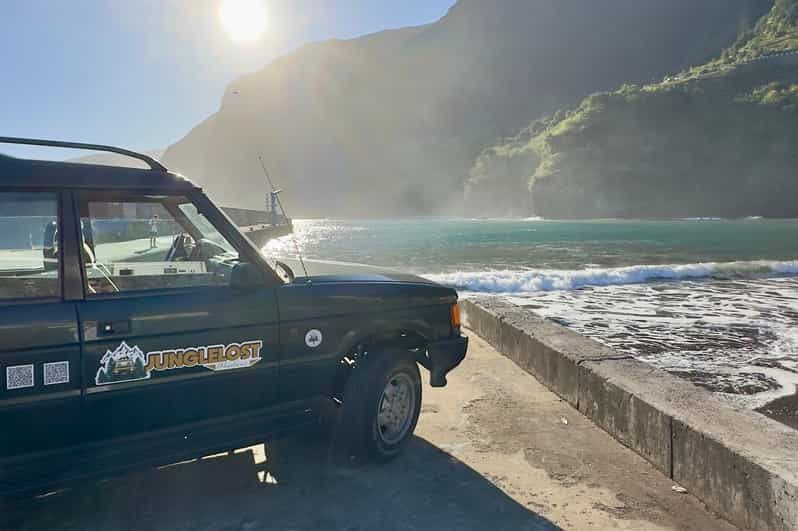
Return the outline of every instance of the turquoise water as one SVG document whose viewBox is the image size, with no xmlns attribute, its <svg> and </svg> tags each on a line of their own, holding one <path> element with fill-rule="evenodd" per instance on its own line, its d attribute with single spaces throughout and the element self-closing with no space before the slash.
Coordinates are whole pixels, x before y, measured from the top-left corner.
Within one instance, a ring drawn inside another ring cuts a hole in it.
<svg viewBox="0 0 798 531">
<path fill-rule="evenodd" d="M 579 270 L 587 268 L 613 268 L 638 265 L 687 264 L 712 262 L 789 261 L 798 258 L 798 220 L 680 221 L 547 221 L 411 219 L 407 220 L 364 221 L 305 220 L 296 222 L 296 240 L 303 255 L 310 258 L 334 259 L 408 269 L 418 273 L 476 272 L 490 270 Z M 294 254 L 293 245 L 285 238 L 270 244 L 268 251 Z"/>
<path fill-rule="evenodd" d="M 588 221 L 413 219 L 380 221 L 297 220 L 295 236 L 272 241 L 264 251 L 271 255 L 295 256 L 297 247 L 304 257 L 378 265 L 413 272 L 457 288 L 463 297 L 500 297 L 522 307 L 710 389 L 738 403 L 754 408 L 795 390 L 798 379 L 798 220 L 761 220 Z"/>
</svg>

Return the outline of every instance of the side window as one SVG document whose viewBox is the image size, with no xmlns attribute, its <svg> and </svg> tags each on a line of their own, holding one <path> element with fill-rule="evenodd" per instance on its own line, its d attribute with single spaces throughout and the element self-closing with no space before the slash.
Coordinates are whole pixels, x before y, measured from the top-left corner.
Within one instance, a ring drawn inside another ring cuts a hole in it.
<svg viewBox="0 0 798 531">
<path fill-rule="evenodd" d="M 80 203 L 83 240 L 83 258 L 89 295 L 120 292 L 192 287 L 228 285 L 231 272 L 240 257 L 235 249 L 187 198 L 180 196 L 137 196 L 113 197 L 85 194 Z"/>
<path fill-rule="evenodd" d="M 58 236 L 58 199 L 55 193 L 31 192 L 33 193 L 0 193 L 0 299 L 10 299 L 56 297 L 60 296 Z"/>
</svg>

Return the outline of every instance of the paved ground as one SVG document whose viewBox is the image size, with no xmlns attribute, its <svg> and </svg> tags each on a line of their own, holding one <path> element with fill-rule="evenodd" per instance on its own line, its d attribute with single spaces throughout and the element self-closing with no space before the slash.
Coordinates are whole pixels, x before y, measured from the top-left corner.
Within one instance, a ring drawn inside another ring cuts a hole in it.
<svg viewBox="0 0 798 531">
<path fill-rule="evenodd" d="M 617 443 L 474 335 L 468 359 L 450 378 L 450 387 L 438 391 L 425 386 L 425 403 L 416 436 L 405 455 L 387 465 L 345 469 L 329 466 L 325 444 L 290 440 L 266 447 L 273 458 L 265 459 L 263 446 L 101 483 L 94 483 L 44 498 L 0 505 L 0 529 L 241 530 L 269 529 L 292 530 L 386 530 L 401 529 L 468 530 L 628 529 L 733 530 L 732 526 L 713 516 L 692 496 L 672 491 L 673 483 L 632 452 Z"/>
</svg>

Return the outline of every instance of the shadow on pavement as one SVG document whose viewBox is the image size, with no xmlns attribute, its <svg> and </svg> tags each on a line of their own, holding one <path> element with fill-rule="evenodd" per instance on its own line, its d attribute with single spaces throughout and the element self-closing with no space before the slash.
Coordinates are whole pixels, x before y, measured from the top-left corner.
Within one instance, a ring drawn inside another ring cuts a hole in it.
<svg viewBox="0 0 798 531">
<path fill-rule="evenodd" d="M 554 530 L 559 528 L 509 497 L 486 478 L 452 456 L 417 436 L 409 445 L 404 455 L 387 464 L 344 467 L 330 465 L 326 444 L 289 439 L 268 445 L 269 459 L 264 459 L 263 445 L 104 481 L 82 484 L 39 498 L 0 501 L 0 529 L 50 530 L 83 529 L 253 530 L 257 529 L 368 530 L 414 529 L 455 530 L 471 529 Z"/>
</svg>

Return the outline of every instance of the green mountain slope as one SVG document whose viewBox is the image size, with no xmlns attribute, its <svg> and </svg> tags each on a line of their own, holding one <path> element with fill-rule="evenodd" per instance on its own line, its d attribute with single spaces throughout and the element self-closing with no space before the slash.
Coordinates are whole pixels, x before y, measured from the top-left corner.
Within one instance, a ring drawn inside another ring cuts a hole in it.
<svg viewBox="0 0 798 531">
<path fill-rule="evenodd" d="M 228 87 L 220 109 L 165 152 L 164 162 L 200 182 L 220 203 L 246 207 L 261 207 L 263 186 L 257 156 L 262 154 L 279 185 L 286 189 L 284 200 L 293 216 L 383 216 L 461 212 L 463 177 L 480 151 L 500 137 L 512 134 L 538 116 L 577 102 L 590 93 L 612 89 L 627 81 L 644 82 L 695 64 L 704 63 L 734 42 L 744 21 L 759 19 L 773 0 L 522 0 L 460 0 L 440 21 L 430 25 L 384 32 L 346 41 L 335 40 L 309 45 L 278 59 L 258 72 L 236 80 Z"/>
<path fill-rule="evenodd" d="M 613 92 L 593 94 L 573 109 L 533 124 L 519 135 L 483 152 L 472 169 L 466 191 L 472 208 L 491 213 L 492 205 L 501 204 L 520 213 L 556 218 L 738 216 L 798 216 L 798 7 L 798 0 L 777 0 L 771 11 L 717 59 L 647 86 L 627 85 Z"/>
</svg>

